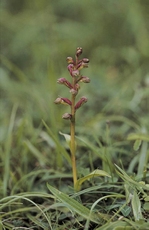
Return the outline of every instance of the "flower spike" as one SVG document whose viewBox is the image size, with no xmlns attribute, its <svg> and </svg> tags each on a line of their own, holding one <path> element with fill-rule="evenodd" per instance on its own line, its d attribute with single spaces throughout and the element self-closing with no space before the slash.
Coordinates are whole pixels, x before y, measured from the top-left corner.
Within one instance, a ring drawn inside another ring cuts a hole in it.
<svg viewBox="0 0 149 230">
<path fill-rule="evenodd" d="M 80 87 L 79 82 L 89 83 L 90 79 L 87 77 L 80 74 L 81 69 L 88 67 L 89 62 L 89 58 L 85 58 L 81 59 L 79 58 L 83 51 L 84 50 L 80 47 L 79 46 L 76 50 L 75 55 L 75 60 L 71 57 L 67 57 L 67 60 L 66 58 L 68 64 L 67 68 L 71 77 L 72 82 L 71 83 L 67 80 L 64 78 L 58 78 L 57 83 L 64 85 L 68 88 L 69 88 L 71 94 L 71 98 L 70 100 L 67 98 L 59 97 L 55 100 L 55 104 L 60 104 L 69 105 L 71 109 L 71 113 L 64 113 L 62 117 L 62 118 L 70 121 L 70 150 L 71 154 L 72 170 L 73 177 L 74 187 L 75 188 L 77 180 L 77 175 L 76 160 L 75 151 L 76 153 L 75 133 L 75 123 L 76 119 L 75 115 L 78 108 L 79 109 L 84 103 L 88 102 L 86 97 L 81 97 L 79 101 L 76 104 L 76 97 L 79 91 Z"/>
</svg>

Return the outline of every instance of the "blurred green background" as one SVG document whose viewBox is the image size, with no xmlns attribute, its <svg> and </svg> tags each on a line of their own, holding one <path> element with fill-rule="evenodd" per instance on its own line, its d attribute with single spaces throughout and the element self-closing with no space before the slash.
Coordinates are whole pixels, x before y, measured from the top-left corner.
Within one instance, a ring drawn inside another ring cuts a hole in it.
<svg viewBox="0 0 149 230">
<path fill-rule="evenodd" d="M 59 203 L 47 196 L 49 192 L 46 185 L 48 183 L 66 193 L 72 192 L 72 177 L 69 150 L 64 138 L 59 132 L 70 134 L 69 121 L 61 119 L 64 112 L 70 112 L 67 106 L 53 104 L 57 97 L 70 97 L 69 89 L 57 83 L 57 79 L 63 77 L 71 81 L 67 67 L 66 57 L 74 55 L 77 47 L 83 47 L 82 57 L 90 58 L 89 68 L 83 69 L 81 73 L 92 80 L 89 84 L 80 83 L 81 88 L 77 97 L 77 101 L 82 96 L 86 96 L 89 100 L 76 113 L 76 131 L 77 149 L 76 154 L 78 178 L 85 176 L 97 169 L 103 170 L 112 175 L 110 179 L 98 177 L 83 183 L 82 188 L 87 188 L 86 192 L 80 193 L 82 202 L 86 207 L 95 206 L 95 199 L 104 196 L 103 202 L 100 201 L 98 212 L 102 211 L 113 214 L 111 220 L 116 220 L 124 203 L 124 198 L 120 201 L 114 194 L 126 194 L 128 215 L 122 214 L 126 220 L 127 224 L 135 219 L 132 215 L 131 206 L 127 201 L 129 193 L 136 209 L 136 223 L 131 226 L 138 228 L 138 223 L 142 227 L 143 219 L 141 215 L 146 196 L 142 186 L 145 182 L 149 184 L 148 170 L 149 166 L 149 150 L 148 146 L 149 136 L 149 0 L 0 0 L 0 7 L 0 150 L 0 192 L 2 221 L 6 228 L 13 229 L 17 226 L 42 226 L 44 230 L 49 228 L 41 214 L 42 209 L 56 229 L 65 229 L 56 227 L 66 218 L 68 229 L 72 228 L 75 214 L 63 216 L 63 209 L 58 209 Z M 115 172 L 115 163 L 131 176 L 131 180 L 120 178 L 120 174 Z M 132 199 L 133 191 L 137 191 L 140 198 L 141 206 L 137 198 Z M 113 199 L 107 199 L 107 195 L 114 193 Z M 95 190 L 94 185 L 99 185 L 99 191 Z M 75 224 L 81 227 L 79 218 Z M 146 211 L 143 218 L 148 218 L 146 205 Z M 50 211 L 54 208 L 53 204 L 56 204 L 56 211 Z M 34 204 L 39 204 L 41 209 L 36 208 Z M 135 177 L 134 184 L 130 185 Z M 127 217 L 131 219 L 127 221 Z"/>
<path fill-rule="evenodd" d="M 90 63 L 89 68 L 82 71 L 82 74 L 87 76 L 91 79 L 91 83 L 82 85 L 78 98 L 83 95 L 88 97 L 88 102 L 78 111 L 77 118 L 77 131 L 82 132 L 83 128 L 87 125 L 99 135 L 101 128 L 99 123 L 101 114 L 105 115 L 105 120 L 112 115 L 123 116 L 138 124 L 141 129 L 145 130 L 149 130 L 148 116 L 149 112 L 149 18 L 149 0 L 91 0 L 55 0 L 1 0 L 0 5 L 1 37 L 0 93 L 1 97 L 0 104 L 0 111 L 1 127 L 0 141 L 2 145 L 2 150 L 5 149 L 3 146 L 6 139 L 12 108 L 17 107 L 15 126 L 17 130 L 14 134 L 17 140 L 13 142 L 13 149 L 16 156 L 21 155 L 21 152 L 24 147 L 17 147 L 22 142 L 22 138 L 31 138 L 33 142 L 33 136 L 37 137 L 39 128 L 42 127 L 42 119 L 48 124 L 53 133 L 57 134 L 59 130 L 69 132 L 69 127 L 68 122 L 61 119 L 63 112 L 69 112 L 67 107 L 59 106 L 54 105 L 54 101 L 58 96 L 69 97 L 69 91 L 63 86 L 56 84 L 57 78 L 64 77 L 69 79 L 69 75 L 67 69 L 66 56 L 73 56 L 78 45 L 83 48 L 83 52 L 82 57 L 86 57 L 90 59 Z M 118 139 L 129 131 L 127 127 L 118 124 L 113 127 L 113 131 Z"/>
</svg>

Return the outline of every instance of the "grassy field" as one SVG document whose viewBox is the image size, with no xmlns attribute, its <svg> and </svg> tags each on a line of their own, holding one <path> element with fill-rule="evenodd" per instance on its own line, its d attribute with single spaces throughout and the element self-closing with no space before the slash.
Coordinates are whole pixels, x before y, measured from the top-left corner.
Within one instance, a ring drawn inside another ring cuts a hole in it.
<svg viewBox="0 0 149 230">
<path fill-rule="evenodd" d="M 128 230 L 149 230 L 149 75 L 149 0 L 81 0 L 67 0 L 63 1 L 33 0 L 0 0 L 0 13 L 1 33 L 0 42 L 1 46 L 0 63 L 0 230 L 22 230 L 26 229 L 35 230 Z M 57 79 L 64 78 L 71 80 L 67 67 L 66 57 L 73 56 L 77 47 L 83 47 L 83 53 L 81 57 L 90 58 L 89 68 L 81 70 L 82 75 L 90 78 L 91 82 L 87 84 L 80 83 L 81 88 L 77 96 L 77 100 L 84 95 L 89 100 L 76 113 L 76 158 L 78 182 L 78 187 L 74 191 L 70 149 L 66 140 L 70 132 L 70 122 L 61 118 L 63 114 L 70 111 L 68 106 L 54 104 L 55 99 L 59 97 L 70 98 L 69 90 L 62 85 L 57 84 Z"/>
</svg>

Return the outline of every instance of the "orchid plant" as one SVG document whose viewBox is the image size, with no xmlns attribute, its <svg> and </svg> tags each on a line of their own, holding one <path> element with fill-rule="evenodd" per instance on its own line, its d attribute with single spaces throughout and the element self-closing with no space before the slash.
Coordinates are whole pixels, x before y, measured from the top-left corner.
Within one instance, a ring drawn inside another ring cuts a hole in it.
<svg viewBox="0 0 149 230">
<path fill-rule="evenodd" d="M 81 97 L 79 101 L 76 104 L 76 97 L 80 88 L 79 82 L 89 83 L 90 81 L 89 77 L 83 76 L 82 76 L 80 72 L 81 69 L 84 68 L 88 67 L 89 59 L 87 58 L 79 59 L 79 58 L 82 53 L 82 48 L 78 47 L 75 54 L 75 60 L 71 57 L 67 57 L 68 66 L 67 67 L 71 77 L 72 81 L 71 83 L 67 80 L 65 78 L 61 78 L 57 80 L 57 83 L 62 84 L 69 88 L 70 89 L 71 97 L 71 101 L 67 98 L 60 97 L 55 100 L 56 105 L 57 104 L 65 104 L 70 106 L 71 108 L 71 113 L 65 113 L 61 118 L 70 120 L 70 138 L 71 136 L 70 144 L 71 158 L 73 175 L 73 179 L 74 185 L 76 184 L 77 180 L 76 158 L 75 154 L 76 150 L 75 141 L 75 116 L 76 112 L 83 104 L 87 102 L 87 98 L 85 97 Z"/>
<path fill-rule="evenodd" d="M 71 82 L 64 78 L 58 78 L 57 83 L 61 84 L 69 88 L 71 95 L 71 99 L 66 98 L 62 97 L 58 97 L 55 101 L 55 104 L 62 104 L 70 106 L 70 108 L 71 112 L 63 114 L 62 118 L 65 119 L 70 120 L 70 146 L 71 156 L 72 168 L 73 178 L 74 188 L 76 188 L 76 190 L 80 190 L 80 185 L 86 180 L 94 176 L 105 176 L 109 176 L 108 174 L 101 170 L 97 170 L 86 176 L 78 180 L 77 179 L 76 155 L 75 128 L 75 123 L 76 119 L 75 118 L 76 112 L 83 104 L 87 102 L 87 98 L 84 96 L 81 97 L 77 103 L 76 101 L 76 97 L 80 88 L 80 84 L 78 84 L 82 82 L 85 83 L 89 83 L 90 79 L 87 77 L 82 75 L 80 72 L 83 68 L 87 68 L 89 63 L 89 59 L 87 58 L 80 59 L 80 57 L 83 51 L 81 47 L 77 47 L 75 55 L 75 60 L 71 57 L 67 57 L 67 61 L 68 65 L 67 67 L 71 77 Z"/>
</svg>

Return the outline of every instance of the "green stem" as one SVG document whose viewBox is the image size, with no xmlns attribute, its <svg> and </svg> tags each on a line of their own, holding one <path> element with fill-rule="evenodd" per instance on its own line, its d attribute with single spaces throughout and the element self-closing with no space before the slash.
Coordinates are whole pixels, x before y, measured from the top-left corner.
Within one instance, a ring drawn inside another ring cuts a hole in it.
<svg viewBox="0 0 149 230">
<path fill-rule="evenodd" d="M 75 98 L 76 96 L 72 94 L 72 98 L 71 103 L 72 101 L 71 110 L 71 115 L 72 115 L 70 128 L 71 134 L 71 148 L 70 146 L 71 154 L 72 168 L 73 178 L 74 187 L 77 181 L 77 175 L 76 162 L 76 158 L 75 154 L 76 150 L 75 141 Z M 75 84 L 75 81 L 72 83 Z"/>
</svg>

